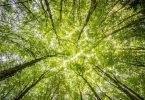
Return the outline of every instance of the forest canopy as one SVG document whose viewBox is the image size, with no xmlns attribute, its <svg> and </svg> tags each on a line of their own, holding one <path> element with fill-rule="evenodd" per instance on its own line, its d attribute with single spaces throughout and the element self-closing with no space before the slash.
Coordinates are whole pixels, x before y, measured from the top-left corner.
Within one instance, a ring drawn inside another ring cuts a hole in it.
<svg viewBox="0 0 145 100">
<path fill-rule="evenodd" d="M 25 100 L 144 100 L 145 98 L 145 0 L 0 0 L 0 100 L 18 100 L 22 99 Z"/>
</svg>

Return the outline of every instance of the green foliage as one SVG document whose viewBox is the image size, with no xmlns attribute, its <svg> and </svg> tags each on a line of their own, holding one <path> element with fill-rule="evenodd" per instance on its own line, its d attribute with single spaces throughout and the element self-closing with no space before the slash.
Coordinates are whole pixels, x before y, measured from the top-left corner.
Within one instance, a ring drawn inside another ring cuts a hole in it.
<svg viewBox="0 0 145 100">
<path fill-rule="evenodd" d="M 122 0 L 98 0 L 3 0 L 0 3 L 0 78 L 0 99 L 5 100 L 11 100 L 20 97 L 25 100 L 31 100 L 35 99 L 40 100 L 84 100 L 93 100 L 97 99 L 106 100 L 129 100 L 127 99 L 136 100 L 143 100 L 145 97 L 145 36 L 145 29 L 144 0 Z M 50 55 L 54 56 L 49 57 Z M 43 78 L 40 76 L 43 75 Z"/>
</svg>

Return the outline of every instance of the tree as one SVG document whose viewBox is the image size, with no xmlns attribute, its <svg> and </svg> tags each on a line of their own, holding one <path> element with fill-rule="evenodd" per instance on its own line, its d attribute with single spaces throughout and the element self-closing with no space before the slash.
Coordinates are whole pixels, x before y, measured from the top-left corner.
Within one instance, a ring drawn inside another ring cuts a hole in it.
<svg viewBox="0 0 145 100">
<path fill-rule="evenodd" d="M 0 72 L 0 80 L 4 80 L 6 78 L 13 76 L 15 73 L 16 75 L 16 72 L 20 71 L 28 67 L 33 65 L 38 62 L 42 60 L 44 60 L 49 57 L 54 57 L 57 55 L 47 55 L 47 56 L 36 59 L 29 62 L 23 63 L 25 64 L 18 65 L 13 68 L 10 68 L 6 70 Z"/>
<path fill-rule="evenodd" d="M 92 100 L 96 99 L 101 100 L 119 100 L 117 99 L 126 100 L 144 100 L 145 96 L 145 74 L 144 72 L 145 66 L 145 15 L 144 0 L 1 0 L 0 5 L 0 99 L 38 99 L 75 100 L 83 100 L 85 99 Z M 49 72 L 44 75 L 45 72 Z"/>
</svg>

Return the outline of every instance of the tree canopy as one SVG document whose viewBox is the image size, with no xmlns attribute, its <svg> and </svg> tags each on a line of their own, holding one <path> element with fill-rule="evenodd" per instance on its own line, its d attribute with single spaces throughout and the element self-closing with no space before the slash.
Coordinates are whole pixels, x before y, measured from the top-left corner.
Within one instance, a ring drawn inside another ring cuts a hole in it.
<svg viewBox="0 0 145 100">
<path fill-rule="evenodd" d="M 145 0 L 1 0 L 0 3 L 0 100 L 19 100 L 21 99 L 26 100 L 102 100 L 145 100 Z"/>
</svg>

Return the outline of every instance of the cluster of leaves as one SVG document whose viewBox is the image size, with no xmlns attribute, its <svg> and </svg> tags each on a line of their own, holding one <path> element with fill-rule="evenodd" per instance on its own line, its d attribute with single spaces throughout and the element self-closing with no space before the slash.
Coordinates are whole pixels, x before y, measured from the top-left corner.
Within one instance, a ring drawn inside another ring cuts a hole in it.
<svg viewBox="0 0 145 100">
<path fill-rule="evenodd" d="M 145 96 L 145 29 L 144 0 L 121 0 L 2 0 L 0 3 L 0 98 L 3 100 L 15 99 L 17 100 L 22 99 L 26 100 L 30 99 L 55 100 L 96 100 L 94 99 L 103 100 L 129 100 L 127 99 L 136 100 L 144 100 Z"/>
</svg>

